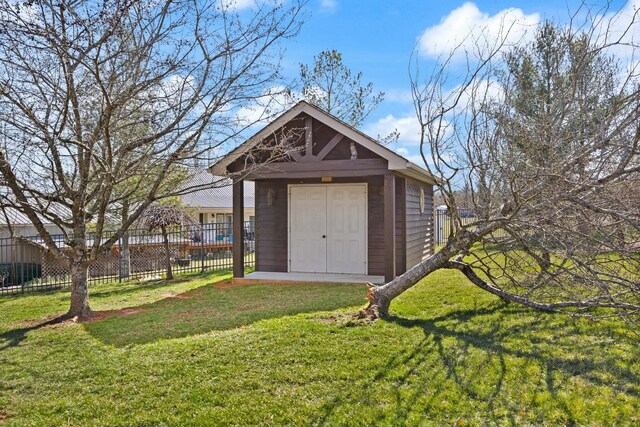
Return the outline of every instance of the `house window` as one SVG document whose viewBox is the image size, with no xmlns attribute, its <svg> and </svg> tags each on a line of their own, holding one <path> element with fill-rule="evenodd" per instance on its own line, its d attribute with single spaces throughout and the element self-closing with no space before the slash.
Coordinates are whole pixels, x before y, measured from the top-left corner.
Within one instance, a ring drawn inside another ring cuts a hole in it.
<svg viewBox="0 0 640 427">
<path fill-rule="evenodd" d="M 199 213 L 199 222 L 200 224 L 204 224 L 205 222 L 205 214 L 203 213 Z"/>
<path fill-rule="evenodd" d="M 217 228 L 221 234 L 227 237 L 232 234 L 233 222 L 233 218 L 232 214 L 217 213 L 219 214 L 215 214 L 215 221 L 217 225 Z"/>
</svg>

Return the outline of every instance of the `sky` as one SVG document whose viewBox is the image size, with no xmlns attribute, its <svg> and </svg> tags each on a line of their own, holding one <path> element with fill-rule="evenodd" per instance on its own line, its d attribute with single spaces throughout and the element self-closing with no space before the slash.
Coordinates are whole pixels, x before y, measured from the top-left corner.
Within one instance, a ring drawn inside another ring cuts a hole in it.
<svg viewBox="0 0 640 427">
<path fill-rule="evenodd" d="M 478 0 L 474 2 L 439 0 L 309 0 L 307 15 L 299 36 L 285 45 L 286 51 L 283 64 L 285 74 L 294 76 L 298 73 L 300 63 L 312 63 L 313 56 L 326 49 L 335 49 L 342 53 L 344 63 L 354 71 L 361 71 L 366 82 L 371 81 L 377 91 L 385 91 L 385 99 L 360 129 L 372 136 L 386 135 L 395 128 L 400 132 L 400 139 L 392 148 L 412 160 L 418 160 L 417 131 L 409 89 L 409 78 L 408 69 L 412 52 L 415 48 L 422 62 L 433 61 L 439 54 L 446 53 L 461 34 L 468 34 L 470 29 L 487 28 L 490 34 L 496 34 L 503 19 L 514 19 L 525 28 L 535 28 L 536 24 L 546 19 L 562 22 L 566 22 L 569 10 L 575 10 L 579 1 L 525 0 Z M 611 10 L 640 8 L 640 0 L 619 1 L 613 0 Z M 605 0 L 591 0 L 590 4 L 605 5 Z"/>
</svg>

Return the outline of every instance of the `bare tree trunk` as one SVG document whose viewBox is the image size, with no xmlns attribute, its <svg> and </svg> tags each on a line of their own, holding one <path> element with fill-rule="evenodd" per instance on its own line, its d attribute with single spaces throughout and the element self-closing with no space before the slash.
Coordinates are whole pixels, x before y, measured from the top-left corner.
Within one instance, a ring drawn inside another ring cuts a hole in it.
<svg viewBox="0 0 640 427">
<path fill-rule="evenodd" d="M 80 260 L 74 260 L 71 266 L 72 277 L 71 300 L 70 309 L 64 317 L 71 318 L 76 318 L 80 320 L 86 319 L 91 317 L 93 313 L 89 306 L 88 279 L 88 266 Z"/>
<path fill-rule="evenodd" d="M 88 278 L 89 266 L 86 259 L 87 248 L 86 241 L 86 230 L 83 223 L 75 228 L 74 233 L 74 244 L 73 255 L 70 267 L 72 279 L 70 309 L 63 318 L 76 318 L 80 321 L 91 317 L 93 313 L 89 306 Z"/>
<path fill-rule="evenodd" d="M 168 236 L 167 232 L 166 227 L 162 226 L 161 229 L 163 237 L 165 249 L 166 263 L 167 272 L 166 273 L 166 279 L 171 281 L 174 277 L 173 276 L 171 264 L 170 250 Z"/>
<path fill-rule="evenodd" d="M 127 278 L 130 276 L 131 268 L 131 260 L 129 244 L 129 236 L 128 232 L 122 235 L 122 241 L 121 253 L 120 268 L 120 278 Z"/>
<path fill-rule="evenodd" d="M 469 234 L 458 239 L 453 239 L 439 251 L 415 266 L 385 285 L 379 286 L 370 285 L 368 296 L 369 304 L 362 312 L 363 315 L 371 319 L 375 319 L 388 316 L 389 308 L 391 301 L 404 292 L 435 271 L 447 267 L 450 259 L 455 255 L 470 248 L 477 239 L 478 235 L 469 235 Z"/>
<path fill-rule="evenodd" d="M 129 245 L 129 233 L 128 231 L 122 235 L 121 244 L 120 274 L 120 278 L 128 278 L 130 275 L 131 265 L 131 261 Z M 129 200 L 124 200 L 122 207 L 122 212 L 121 214 L 123 223 L 129 219 Z"/>
</svg>

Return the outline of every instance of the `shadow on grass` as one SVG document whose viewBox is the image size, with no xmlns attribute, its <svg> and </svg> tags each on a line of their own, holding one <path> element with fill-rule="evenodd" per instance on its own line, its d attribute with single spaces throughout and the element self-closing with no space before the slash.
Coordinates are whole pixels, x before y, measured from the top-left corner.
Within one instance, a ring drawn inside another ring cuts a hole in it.
<svg viewBox="0 0 640 427">
<path fill-rule="evenodd" d="M 420 328 L 425 336 L 418 343 L 395 355 L 379 368 L 361 389 L 369 391 L 360 396 L 361 403 L 370 405 L 376 402 L 376 386 L 394 382 L 393 410 L 380 415 L 379 423 L 395 425 L 421 424 L 433 420 L 434 414 L 443 415 L 441 403 L 457 399 L 467 403 L 458 407 L 460 416 L 474 414 L 490 424 L 547 423 L 543 414 L 534 416 L 523 411 L 538 410 L 536 401 L 545 393 L 551 397 L 549 406 L 539 412 L 553 412 L 557 422 L 569 426 L 589 421 L 576 416 L 571 408 L 581 408 L 584 402 L 580 391 L 572 390 L 569 385 L 578 382 L 592 393 L 609 389 L 632 400 L 640 398 L 640 378 L 636 366 L 640 347 L 633 337 L 605 326 L 564 316 L 543 314 L 498 303 L 486 308 L 460 311 L 429 319 L 409 319 L 392 315 L 387 321 L 403 328 Z M 341 396 L 327 403 L 317 424 L 332 424 L 332 416 L 349 397 Z M 602 415 L 606 420 L 608 407 L 603 407 Z M 528 401 L 519 401 L 518 397 L 526 397 Z M 539 374 L 527 377 L 529 371 Z M 524 379 L 521 383 L 513 378 Z"/>
<path fill-rule="evenodd" d="M 0 333 L 0 351 L 3 351 L 9 348 L 18 346 L 27 336 L 29 332 L 37 330 L 43 327 L 58 324 L 69 320 L 68 319 L 57 316 L 55 318 L 37 323 L 32 326 L 27 326 L 23 328 L 14 329 Z"/>
<path fill-rule="evenodd" d="M 177 338 L 217 330 L 226 330 L 249 324 L 260 320 L 302 313 L 334 310 L 363 304 L 367 288 L 363 285 L 336 284 L 290 285 L 273 285 L 265 284 L 239 287 L 212 285 L 203 286 L 181 294 L 170 297 L 148 304 L 99 315 L 98 319 L 85 324 L 85 328 L 95 337 L 109 345 L 122 346 L 147 343 L 161 339 Z"/>
<path fill-rule="evenodd" d="M 146 281 L 133 282 L 120 285 L 109 285 L 107 288 L 103 287 L 98 287 L 97 290 L 91 290 L 91 297 L 98 298 L 96 297 L 104 298 L 116 295 L 123 295 L 140 292 L 142 290 L 150 290 L 159 289 L 191 281 L 193 279 L 186 277 L 179 277 L 172 280 L 161 279 L 157 279 Z"/>
</svg>

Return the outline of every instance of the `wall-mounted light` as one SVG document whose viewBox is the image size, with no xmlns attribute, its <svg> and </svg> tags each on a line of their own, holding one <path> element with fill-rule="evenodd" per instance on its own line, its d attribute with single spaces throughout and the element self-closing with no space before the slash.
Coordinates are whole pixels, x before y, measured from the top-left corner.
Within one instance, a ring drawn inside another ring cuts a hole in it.
<svg viewBox="0 0 640 427">
<path fill-rule="evenodd" d="M 270 187 L 267 193 L 267 203 L 269 206 L 273 206 L 275 202 L 276 196 L 275 189 L 274 191 L 273 187 Z"/>
</svg>

